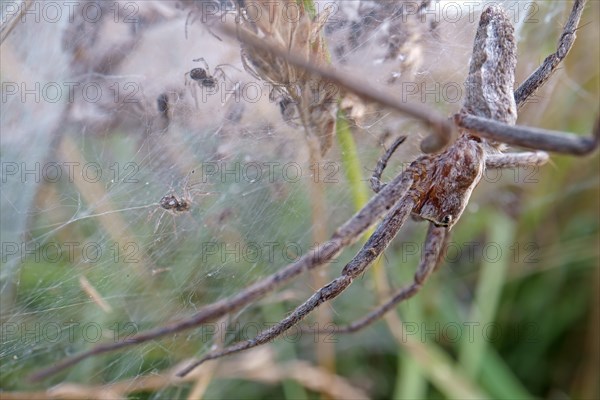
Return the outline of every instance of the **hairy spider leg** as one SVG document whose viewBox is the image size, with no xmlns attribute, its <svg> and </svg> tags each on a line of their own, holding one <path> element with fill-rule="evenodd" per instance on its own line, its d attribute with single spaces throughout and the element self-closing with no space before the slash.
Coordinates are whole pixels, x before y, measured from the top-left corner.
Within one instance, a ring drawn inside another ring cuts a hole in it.
<svg viewBox="0 0 600 400">
<path fill-rule="evenodd" d="M 423 254 L 419 265 L 414 275 L 413 282 L 399 289 L 385 302 L 361 318 L 345 326 L 338 326 L 328 329 L 323 329 L 313 330 L 304 326 L 301 331 L 315 333 L 330 333 L 341 334 L 352 333 L 362 329 L 376 321 L 382 317 L 389 311 L 395 308 L 399 303 L 412 297 L 419 291 L 432 273 L 437 270 L 443 262 L 443 253 L 447 240 L 450 235 L 447 228 L 443 227 L 437 227 L 430 222 L 426 237 Z"/>
<path fill-rule="evenodd" d="M 268 342 L 274 338 L 282 334 L 300 321 L 320 305 L 335 298 L 349 286 L 355 278 L 361 275 L 368 267 L 387 247 L 409 216 L 415 204 L 410 195 L 404 197 L 405 201 L 398 201 L 355 257 L 345 266 L 340 276 L 321 288 L 306 301 L 300 305 L 289 315 L 272 327 L 259 333 L 255 338 L 232 345 L 220 350 L 210 352 L 198 361 L 193 363 L 176 374 L 181 377 L 186 375 L 199 365 L 206 361 L 252 348 Z"/>
</svg>

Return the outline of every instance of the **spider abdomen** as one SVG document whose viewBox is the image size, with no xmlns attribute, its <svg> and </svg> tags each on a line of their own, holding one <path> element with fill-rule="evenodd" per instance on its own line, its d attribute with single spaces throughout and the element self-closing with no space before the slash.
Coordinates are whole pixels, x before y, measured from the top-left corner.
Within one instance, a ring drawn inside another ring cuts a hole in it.
<svg viewBox="0 0 600 400">
<path fill-rule="evenodd" d="M 480 24 L 476 34 L 474 47 L 483 50 L 473 53 L 466 85 L 468 89 L 463 111 L 469 114 L 501 121 L 511 125 L 515 125 L 517 118 L 517 108 L 513 91 L 515 79 L 515 70 L 517 62 L 517 49 L 513 26 L 506 12 L 500 6 L 490 6 L 484 10 L 480 20 Z"/>
</svg>

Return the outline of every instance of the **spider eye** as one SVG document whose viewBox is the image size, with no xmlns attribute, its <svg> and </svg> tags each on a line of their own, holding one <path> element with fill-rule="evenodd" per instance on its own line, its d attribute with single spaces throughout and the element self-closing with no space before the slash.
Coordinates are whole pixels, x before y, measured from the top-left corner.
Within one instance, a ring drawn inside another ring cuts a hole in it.
<svg viewBox="0 0 600 400">
<path fill-rule="evenodd" d="M 441 222 L 446 225 L 451 223 L 452 221 L 452 215 L 446 215 L 442 218 Z"/>
</svg>

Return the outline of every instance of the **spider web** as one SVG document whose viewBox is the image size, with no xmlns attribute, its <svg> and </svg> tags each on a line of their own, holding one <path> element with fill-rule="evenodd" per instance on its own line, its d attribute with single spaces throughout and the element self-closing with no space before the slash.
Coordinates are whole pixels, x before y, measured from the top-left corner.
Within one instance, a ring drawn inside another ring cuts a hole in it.
<svg viewBox="0 0 600 400">
<path fill-rule="evenodd" d="M 2 305 L 1 388 L 5 390 L 30 390 L 25 377 L 35 370 L 96 344 L 126 339 L 133 334 L 193 315 L 200 307 L 225 298 L 295 260 L 316 244 L 312 218 L 316 201 L 312 184 L 317 180 L 323 193 L 328 235 L 354 213 L 354 201 L 337 143 L 321 162 L 319 172 L 311 165 L 303 129 L 283 120 L 278 103 L 269 98 L 270 88 L 242 70 L 238 44 L 212 28 L 220 16 L 203 19 L 207 10 L 200 2 L 153 2 L 93 4 L 101 18 L 82 18 L 81 7 L 74 9 L 74 19 L 52 17 L 51 9 L 36 2 L 2 45 L 2 265 L 0 283 Z M 460 108 L 476 22 L 484 3 L 478 3 L 469 15 L 466 2 L 435 2 L 429 15 L 407 18 L 406 31 L 395 31 L 402 16 L 384 13 L 382 4 L 355 1 L 336 3 L 336 12 L 324 30 L 334 62 L 369 83 L 402 94 L 408 102 L 425 104 L 448 116 Z M 37 386 L 40 391 L 58 383 L 108 384 L 162 371 L 220 344 L 250 338 L 276 320 L 315 290 L 308 276 L 221 321 L 118 352 L 89 359 L 74 368 Z M 573 61 L 525 108 L 518 123 L 539 126 L 561 120 L 576 121 L 548 127 L 588 132 L 597 108 L 598 64 L 586 68 Z M 387 179 L 418 154 L 418 143 L 428 133 L 416 122 L 390 111 L 369 106 L 354 109 L 353 127 L 365 184 L 383 148 L 400 133 L 410 137 L 384 175 Z M 515 22 L 519 45 L 518 83 L 522 81 L 553 49 L 571 2 L 535 2 L 534 16 L 519 2 L 502 2 Z M 378 301 L 367 277 L 330 308 L 343 322 L 365 313 Z M 224 64 L 217 94 L 184 77 L 204 57 L 212 75 L 220 64 Z M 598 189 L 598 179 L 581 172 L 564 193 Z M 591 53 L 598 55 L 597 23 L 579 31 L 580 47 L 595 43 Z M 151 399 L 184 396 L 188 390 L 167 385 L 149 390 Z M 484 181 L 469 211 L 493 202 L 492 184 Z M 158 204 L 168 194 L 189 205 L 188 211 L 167 211 Z M 333 278 L 357 249 L 349 249 L 322 273 Z M 413 223 L 396 241 L 420 242 L 424 228 Z M 293 340 L 306 359 L 312 357 L 311 341 Z M 392 338 L 376 343 L 361 336 L 365 345 L 393 348 Z M 389 274 L 396 287 L 407 276 L 390 270 Z M 574 54 L 592 64 L 595 58 L 576 48 Z M 225 397 L 229 389 L 211 387 L 213 396 Z M 554 202 L 562 195 L 552 191 L 540 201 Z M 7 3 L 3 5 L 3 23 L 14 11 Z M 399 49 L 393 59 L 386 59 L 394 40 Z M 221 11 L 230 10 L 230 2 L 215 2 Z M 567 99 L 554 105 L 558 92 Z M 340 345 L 353 348 L 352 339 Z M 355 298 L 366 299 L 357 306 Z"/>
</svg>

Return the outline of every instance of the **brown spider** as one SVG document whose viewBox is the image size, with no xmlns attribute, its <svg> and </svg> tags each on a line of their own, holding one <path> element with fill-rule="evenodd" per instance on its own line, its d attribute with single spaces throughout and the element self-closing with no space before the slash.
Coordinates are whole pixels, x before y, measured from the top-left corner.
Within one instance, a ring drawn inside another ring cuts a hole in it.
<svg viewBox="0 0 600 400">
<path fill-rule="evenodd" d="M 178 215 L 190 211 L 192 204 L 191 198 L 188 193 L 181 197 L 172 192 L 161 198 L 156 209 L 150 212 L 147 219 L 150 220 L 158 210 L 162 211 L 155 224 L 153 233 L 156 234 L 158 231 L 165 214 L 170 213 L 173 217 L 173 232 L 177 238 L 177 232 L 175 218 Z M 187 188 L 185 188 L 185 192 L 187 193 Z"/>
<path fill-rule="evenodd" d="M 200 58 L 192 61 L 196 62 L 203 62 L 205 67 L 204 68 L 200 67 L 194 68 L 186 74 L 191 79 L 195 81 L 200 85 L 204 87 L 211 88 L 215 88 L 218 82 L 218 78 L 216 76 L 217 73 L 224 75 L 223 70 L 219 66 L 215 67 L 213 74 L 210 74 L 210 70 L 208 65 L 204 58 Z"/>
<path fill-rule="evenodd" d="M 162 208 L 163 213 L 161 215 L 158 219 L 155 226 L 154 233 L 158 231 L 159 226 L 162 219 L 167 212 L 175 216 L 190 211 L 193 203 L 193 195 L 208 195 L 216 193 L 214 192 L 203 192 L 192 189 L 193 184 L 190 184 L 190 177 L 196 172 L 193 169 L 185 178 L 183 186 L 183 196 L 179 195 L 173 190 L 161 198 L 157 205 L 160 207 L 151 212 L 149 218 L 151 218 L 154 213 Z M 177 235 L 177 231 L 174 226 L 174 233 Z M 175 226 L 175 221 L 172 222 Z"/>
<path fill-rule="evenodd" d="M 203 67 L 197 67 L 184 74 L 185 82 L 186 86 L 189 86 L 197 108 L 198 106 L 196 88 L 205 88 L 211 90 L 211 93 L 215 93 L 218 89 L 219 81 L 225 81 L 226 77 L 222 67 L 227 66 L 234 68 L 232 65 L 226 64 L 220 64 L 215 67 L 211 74 L 209 66 L 204 58 L 193 59 L 194 62 L 199 62 L 203 63 Z"/>
<path fill-rule="evenodd" d="M 42 379 L 91 356 L 138 344 L 213 321 L 256 301 L 301 274 L 329 263 L 346 247 L 356 241 L 374 224 L 383 217 L 375 231 L 357 254 L 344 268 L 340 276 L 321 288 L 278 323 L 250 340 L 239 342 L 223 349 L 210 352 L 177 375 L 184 376 L 202 362 L 245 350 L 269 342 L 299 322 L 320 305 L 337 297 L 383 252 L 411 214 L 430 222 L 422 258 L 412 283 L 400 289 L 385 303 L 354 323 L 336 329 L 337 333 L 355 331 L 373 322 L 402 301 L 414 295 L 442 260 L 441 253 L 450 230 L 458 221 L 485 169 L 509 168 L 544 164 L 549 156 L 543 151 L 503 154 L 500 142 L 542 150 L 581 155 L 595 151 L 600 138 L 600 119 L 596 124 L 593 138 L 582 138 L 575 135 L 516 126 L 517 110 L 551 75 L 573 44 L 576 31 L 586 0 L 576 0 L 558 44 L 558 51 L 548 57 L 540 67 L 513 93 L 516 46 L 513 27 L 504 11 L 496 6 L 487 7 L 482 14 L 477 32 L 466 86 L 468 91 L 464 106 L 454 119 L 461 132 L 458 139 L 440 154 L 424 154 L 386 185 L 380 184 L 380 177 L 388 160 L 403 138 L 397 140 L 378 164 L 371 182 L 373 190 L 377 193 L 361 210 L 335 231 L 331 239 L 294 262 L 232 296 L 205 306 L 188 319 L 140 333 L 121 342 L 101 344 L 35 374 L 32 379 Z M 308 65 L 301 59 L 249 36 L 239 37 L 247 45 L 270 51 L 296 65 L 322 75 L 354 92 L 387 105 L 394 105 L 395 100 L 381 96 L 328 69 Z M 442 119 L 430 116 L 422 119 L 432 124 Z M 395 108 L 407 111 L 406 106 L 400 105 Z"/>
<path fill-rule="evenodd" d="M 168 211 L 178 212 L 182 212 L 189 211 L 191 206 L 190 202 L 191 201 L 184 197 L 180 198 L 173 194 L 170 194 L 165 196 L 160 200 L 159 205 L 163 208 Z"/>
</svg>

